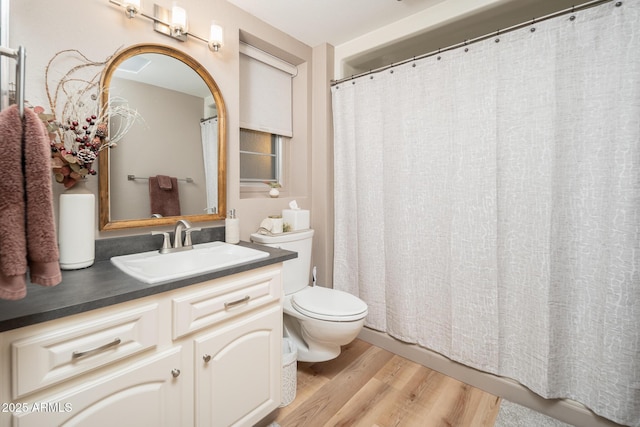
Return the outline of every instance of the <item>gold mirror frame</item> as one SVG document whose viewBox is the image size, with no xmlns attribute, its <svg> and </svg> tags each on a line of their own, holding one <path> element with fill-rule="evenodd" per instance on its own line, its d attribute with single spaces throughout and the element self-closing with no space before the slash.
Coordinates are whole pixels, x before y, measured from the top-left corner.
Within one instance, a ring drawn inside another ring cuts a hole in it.
<svg viewBox="0 0 640 427">
<path fill-rule="evenodd" d="M 102 155 L 98 157 L 99 191 L 99 230 L 110 230 L 167 225 L 173 224 L 180 219 L 187 219 L 192 222 L 214 221 L 224 219 L 226 210 L 226 107 L 218 86 L 212 77 L 204 67 L 189 55 L 168 46 L 153 44 L 138 44 L 130 47 L 116 54 L 107 65 L 101 77 L 100 86 L 102 88 L 100 105 L 106 105 L 105 101 L 109 99 L 109 88 L 113 74 L 122 62 L 134 56 L 142 54 L 153 53 L 166 55 L 181 61 L 190 67 L 202 78 L 214 97 L 218 113 L 218 214 L 209 214 L 123 220 L 112 221 L 110 215 L 109 160 L 109 155 Z"/>
</svg>

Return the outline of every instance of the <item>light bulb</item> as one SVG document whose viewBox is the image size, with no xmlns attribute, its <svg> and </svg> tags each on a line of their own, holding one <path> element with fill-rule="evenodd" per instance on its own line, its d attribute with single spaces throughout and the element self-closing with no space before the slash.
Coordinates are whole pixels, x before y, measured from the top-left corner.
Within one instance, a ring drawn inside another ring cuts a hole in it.
<svg viewBox="0 0 640 427">
<path fill-rule="evenodd" d="M 186 10 L 178 5 L 174 4 L 172 8 L 171 23 L 171 28 L 179 35 L 186 32 L 187 24 L 187 17 Z"/>
<path fill-rule="evenodd" d="M 223 38 L 223 30 L 221 26 L 215 23 L 212 23 L 210 29 L 210 35 L 208 44 L 210 49 L 215 52 L 219 51 L 220 47 L 222 46 Z"/>
</svg>

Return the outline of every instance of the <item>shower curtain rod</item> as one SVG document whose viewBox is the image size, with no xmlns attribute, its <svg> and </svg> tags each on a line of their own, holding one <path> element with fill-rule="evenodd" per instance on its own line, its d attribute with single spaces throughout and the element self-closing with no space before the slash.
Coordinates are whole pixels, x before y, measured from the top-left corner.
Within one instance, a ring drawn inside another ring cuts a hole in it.
<svg viewBox="0 0 640 427">
<path fill-rule="evenodd" d="M 592 1 L 547 15 L 540 18 L 535 18 L 530 21 L 525 22 L 475 38 L 466 40 L 448 47 L 410 58 L 396 63 L 392 63 L 388 65 L 340 79 L 336 80 L 331 80 L 331 86 L 357 79 L 364 76 L 377 73 L 421 59 L 429 57 L 465 46 L 526 27 L 549 19 L 597 6 L 601 4 L 612 2 L 614 0 L 592 0 Z M 618 7 L 622 5 L 623 1 L 616 1 L 615 5 Z"/>
</svg>

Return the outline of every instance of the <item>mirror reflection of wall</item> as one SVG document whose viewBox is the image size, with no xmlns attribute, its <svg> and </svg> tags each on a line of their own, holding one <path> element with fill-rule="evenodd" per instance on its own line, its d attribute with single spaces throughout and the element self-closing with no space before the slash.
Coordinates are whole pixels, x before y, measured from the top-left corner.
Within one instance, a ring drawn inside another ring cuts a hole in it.
<svg viewBox="0 0 640 427">
<path fill-rule="evenodd" d="M 141 54 L 122 63 L 111 82 L 110 98 L 121 97 L 142 116 L 144 122 L 136 123 L 116 149 L 110 151 L 111 220 L 123 220 L 135 218 L 149 218 L 153 213 L 150 208 L 148 177 L 164 175 L 178 178 L 179 204 L 181 215 L 199 215 L 207 212 L 207 182 L 205 176 L 201 120 L 216 114 L 212 109 L 212 97 L 208 88 L 195 72 L 179 61 L 168 58 L 181 66 L 180 75 L 194 75 L 199 85 L 194 88 L 179 88 L 171 84 L 173 80 L 186 81 L 185 77 L 177 78 L 162 67 L 162 76 L 171 78 L 165 82 L 149 77 L 139 77 L 144 73 L 120 70 L 132 68 L 129 61 L 141 63 Z M 146 54 L 145 59 L 152 62 L 168 59 L 162 55 Z M 209 144 L 216 153 L 216 133 L 213 133 L 213 139 Z M 143 62 L 142 68 L 148 71 L 153 68 L 152 64 Z M 134 175 L 142 179 L 129 180 L 128 175 Z M 212 182 L 212 187 L 217 188 L 217 182 Z M 134 79 L 144 79 L 143 83 Z"/>
<path fill-rule="evenodd" d="M 151 213 L 149 200 L 148 181 L 144 179 L 128 180 L 127 175 L 145 178 L 158 175 L 166 175 L 180 179 L 193 178 L 193 183 L 179 181 L 180 207 L 183 214 L 202 214 L 206 206 L 206 193 L 200 132 L 200 119 L 202 112 L 202 99 L 150 85 L 121 79 L 113 79 L 111 87 L 111 94 L 122 93 L 131 107 L 137 110 L 144 119 L 144 123 L 136 123 L 116 149 L 110 150 L 111 206 L 112 219 L 117 220 L 149 217 Z M 170 109 L 162 100 L 171 99 Z"/>
</svg>

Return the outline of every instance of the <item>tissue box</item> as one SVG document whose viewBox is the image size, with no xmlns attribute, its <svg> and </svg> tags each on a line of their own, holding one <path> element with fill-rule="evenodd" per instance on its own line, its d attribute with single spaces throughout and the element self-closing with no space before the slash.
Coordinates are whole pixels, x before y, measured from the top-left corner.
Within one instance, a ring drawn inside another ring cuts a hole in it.
<svg viewBox="0 0 640 427">
<path fill-rule="evenodd" d="M 310 219 L 309 210 L 297 209 L 285 209 L 281 211 L 284 224 L 289 224 L 289 231 L 305 230 L 310 228 Z"/>
</svg>

